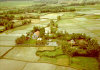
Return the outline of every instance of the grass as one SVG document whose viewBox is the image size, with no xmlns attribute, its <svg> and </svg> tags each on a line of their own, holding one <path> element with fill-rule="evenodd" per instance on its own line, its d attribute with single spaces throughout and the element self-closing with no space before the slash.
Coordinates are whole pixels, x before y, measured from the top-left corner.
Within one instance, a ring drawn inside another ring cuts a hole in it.
<svg viewBox="0 0 100 70">
<path fill-rule="evenodd" d="M 53 57 L 48 57 L 43 55 L 47 55 L 51 56 L 49 55 L 53 56 L 54 56 L 53 53 L 54 55 L 54 51 L 53 50 L 52 54 L 47 52 L 41 53 L 39 54 L 42 54 L 40 59 L 39 62 L 43 62 L 55 64 L 64 66 L 68 66 L 81 70 L 99 70 L 98 65 L 99 67 L 99 64 L 97 60 L 95 59 L 97 58 L 89 57 L 80 57 L 82 56 L 75 57 L 71 57 L 71 62 L 70 63 L 69 58 L 68 55 L 61 55 L 51 58 Z M 69 62 L 70 64 L 69 66 Z M 55 50 L 55 52 L 56 52 L 56 51 Z"/>
<path fill-rule="evenodd" d="M 50 63 L 63 66 L 68 66 L 69 64 L 69 57 L 65 55 L 62 55 L 58 56 L 54 58 L 52 58 L 44 56 L 41 57 L 38 62 L 43 62 Z"/>
<path fill-rule="evenodd" d="M 97 58 L 91 57 L 80 57 L 82 56 L 72 57 L 70 59 L 68 55 L 63 55 L 62 51 L 60 50 L 62 49 L 57 49 L 54 51 L 50 51 L 36 52 L 39 54 L 37 55 L 41 57 L 40 58 L 39 62 L 43 62 L 55 64 L 63 66 L 69 66 L 75 68 L 79 70 L 99 70 L 98 66 L 99 68 L 99 64 L 97 60 L 95 59 Z M 51 56 L 56 56 L 54 57 L 49 57 Z"/>
<path fill-rule="evenodd" d="M 39 62 L 43 62 L 55 64 L 56 62 L 56 58 L 51 58 L 43 56 L 43 57 L 40 58 Z"/>
<path fill-rule="evenodd" d="M 57 48 L 56 50 L 52 51 L 47 51 L 37 52 L 37 55 L 41 57 L 39 61 L 40 62 L 45 62 L 55 64 L 64 66 L 68 66 L 69 64 L 69 57 L 67 55 L 63 55 L 63 54 L 62 50 Z"/>
<path fill-rule="evenodd" d="M 41 56 L 54 57 L 59 56 L 57 55 L 62 55 L 63 53 L 61 49 L 57 49 L 53 51 L 47 51 L 39 52 L 38 50 L 37 55 Z"/>
<path fill-rule="evenodd" d="M 72 61 L 71 66 L 78 69 L 83 70 L 99 70 L 98 66 L 99 68 L 98 64 L 99 65 L 96 59 L 97 58 L 89 57 L 72 57 L 71 59 Z"/>
<path fill-rule="evenodd" d="M 26 40 L 25 44 L 35 44 L 36 42 L 36 40 L 35 39 L 31 39 L 27 41 Z"/>
</svg>

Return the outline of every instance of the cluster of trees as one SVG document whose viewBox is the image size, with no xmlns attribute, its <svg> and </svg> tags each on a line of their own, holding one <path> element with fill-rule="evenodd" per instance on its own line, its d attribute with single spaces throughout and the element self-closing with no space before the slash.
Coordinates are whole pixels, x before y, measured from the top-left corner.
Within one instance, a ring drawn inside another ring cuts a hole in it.
<svg viewBox="0 0 100 70">
<path fill-rule="evenodd" d="M 61 16 L 57 16 L 57 21 L 61 20 Z"/>
<path fill-rule="evenodd" d="M 98 57 L 99 56 L 100 58 L 99 54 L 100 56 L 99 52 L 100 54 L 100 47 L 96 40 L 92 39 L 91 37 L 87 36 L 84 34 L 72 33 L 74 34 L 69 34 L 65 31 L 66 32 L 61 31 L 54 33 L 56 34 L 50 35 L 45 35 L 45 31 L 43 26 L 43 28 L 41 27 L 34 27 L 32 31 L 28 33 L 27 32 L 27 36 L 21 36 L 21 37 L 16 39 L 16 44 L 23 44 L 26 40 L 27 42 L 27 37 L 29 37 L 30 33 L 33 34 L 35 33 L 33 32 L 40 31 L 40 37 L 44 40 L 38 41 L 37 39 L 36 44 L 38 46 L 45 46 L 47 40 L 50 39 L 57 39 L 57 41 L 62 48 L 62 50 L 65 55 L 68 54 L 72 56 L 87 56 Z M 71 42 L 72 39 L 75 43 L 74 44 L 72 43 Z"/>
<path fill-rule="evenodd" d="M 40 16 L 38 15 L 34 15 L 36 16 L 33 15 L 31 16 L 21 16 L 18 18 L 19 20 L 30 19 L 40 19 Z"/>
<path fill-rule="evenodd" d="M 14 22 L 12 20 L 15 18 L 14 15 L 11 15 L 11 14 L 8 15 L 8 14 L 5 14 L 5 15 L 0 15 L 0 17 L 1 19 L 0 19 L 0 26 L 4 26 L 6 28 L 1 31 L 9 30 L 8 29 L 12 29 L 14 27 Z M 25 19 L 29 17 L 20 17 L 21 20 L 23 20 L 22 22 L 22 25 L 28 24 L 31 23 L 31 20 L 24 20 Z M 35 16 L 35 18 L 39 18 L 39 16 Z M 34 18 L 34 16 L 32 18 Z M 30 18 L 31 18 L 31 17 Z"/>
<path fill-rule="evenodd" d="M 27 40 L 26 36 L 22 35 L 22 36 L 18 38 L 15 40 L 16 44 L 22 44 Z"/>
<path fill-rule="evenodd" d="M 0 15 L 0 18 L 6 20 L 10 21 L 14 19 L 14 15 L 10 15 L 6 14 L 4 15 Z"/>
<path fill-rule="evenodd" d="M 23 20 L 22 22 L 22 26 L 23 25 L 31 23 L 31 20 Z"/>
<path fill-rule="evenodd" d="M 38 6 L 34 8 L 35 7 L 32 7 L 34 12 L 38 12 L 42 13 L 51 12 L 55 13 L 60 12 L 67 12 L 72 11 L 70 12 L 75 11 L 75 8 L 71 8 L 70 6 L 70 8 L 66 8 L 63 6 L 51 6 L 45 5 L 47 6 L 42 6 L 40 7 Z"/>
<path fill-rule="evenodd" d="M 12 29 L 13 27 L 13 22 L 10 22 L 14 19 L 14 15 L 10 15 L 4 14 L 6 15 L 1 15 L 0 18 L 1 18 L 0 21 L 0 26 L 4 26 L 6 28 L 4 30 Z"/>
<path fill-rule="evenodd" d="M 61 38 L 59 39 L 63 39 L 62 45 L 62 49 L 65 55 L 66 54 L 70 54 L 72 56 L 98 56 L 100 49 L 100 47 L 97 41 L 88 36 L 87 36 L 84 34 L 77 34 L 73 33 L 75 34 L 66 34 L 68 35 L 64 38 L 66 39 Z M 72 40 L 76 41 L 75 42 L 75 44 L 72 44 L 68 42 Z M 67 43 L 66 41 L 67 39 Z M 64 37 L 64 36 L 63 35 L 63 37 Z"/>
<path fill-rule="evenodd" d="M 70 6 L 70 8 L 66 8 L 66 7 L 62 5 L 60 6 L 49 6 L 45 4 L 36 4 L 38 5 L 34 5 L 27 7 L 26 7 L 22 9 L 16 9 L 5 11 L 1 14 L 19 14 L 28 12 L 29 13 L 34 13 L 32 12 L 39 13 L 44 13 L 51 12 L 55 13 L 60 12 L 64 12 L 75 11 L 76 9 L 75 8 L 71 8 Z"/>
<path fill-rule="evenodd" d="M 43 38 L 45 34 L 45 28 L 43 27 L 34 26 L 32 31 L 27 33 L 27 35 L 26 36 L 22 35 L 22 36 L 16 39 L 16 43 L 17 45 L 19 44 L 23 44 L 27 41 L 32 39 L 31 38 L 36 31 L 40 31 L 40 33 L 39 37 L 42 37 Z M 46 41 L 44 38 L 43 40 L 39 41 L 37 40 L 35 44 L 37 46 L 41 46 L 39 45 L 44 46 L 46 42 Z M 29 37 L 30 37 L 30 38 L 29 39 Z"/>
<path fill-rule="evenodd" d="M 49 6 L 45 4 L 36 4 L 38 5 L 34 5 L 26 8 L 23 10 L 30 13 L 32 12 L 41 13 L 54 12 L 52 13 L 63 12 L 76 11 L 76 9 L 74 8 L 69 7 L 71 8 L 65 8 L 67 7 L 62 5 L 60 6 Z"/>
<path fill-rule="evenodd" d="M 7 25 L 9 21 L 4 19 L 0 19 L 0 26 L 4 26 Z"/>
<path fill-rule="evenodd" d="M 19 14 L 24 13 L 26 12 L 21 9 L 14 9 L 12 10 L 4 11 L 3 14 Z"/>
<path fill-rule="evenodd" d="M 13 28 L 13 23 L 12 22 L 8 22 L 5 26 L 5 30 L 8 30 Z"/>
<path fill-rule="evenodd" d="M 73 3 L 68 6 L 79 6 L 90 5 L 96 5 L 94 4 L 100 3 L 100 2 L 84 2 L 80 3 Z"/>
<path fill-rule="evenodd" d="M 45 34 L 45 28 L 43 27 L 34 26 L 32 31 L 31 32 L 33 33 L 37 31 L 40 31 L 40 37 L 43 37 Z"/>
</svg>

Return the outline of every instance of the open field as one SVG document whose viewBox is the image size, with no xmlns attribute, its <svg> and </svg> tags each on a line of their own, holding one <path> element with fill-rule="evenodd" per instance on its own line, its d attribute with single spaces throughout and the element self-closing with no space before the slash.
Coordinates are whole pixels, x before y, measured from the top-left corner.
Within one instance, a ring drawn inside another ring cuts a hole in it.
<svg viewBox="0 0 100 70">
<path fill-rule="evenodd" d="M 21 7 L 30 6 L 34 4 L 37 4 L 32 1 L 19 1 L 21 2 L 17 1 L 5 1 L 7 2 L 4 1 L 2 2 L 0 2 L 0 7 L 9 7 L 7 8 L 12 7 Z"/>
<path fill-rule="evenodd" d="M 42 27 L 49 27 L 49 22 L 50 24 L 52 19 L 54 22 L 51 23 L 57 24 L 58 24 L 58 31 L 66 31 L 70 34 L 69 35 L 73 33 L 83 33 L 87 35 L 85 36 L 89 36 L 97 41 L 99 44 L 100 46 L 100 4 L 90 5 L 78 6 L 61 6 L 61 4 L 50 4 L 44 5 L 46 4 L 35 3 L 32 1 L 8 1 L 6 2 L 0 2 L 0 12 L 6 11 L 9 10 L 19 10 L 20 8 L 21 13 L 19 12 L 16 13 L 16 11 L 12 13 L 1 13 L 0 17 L 2 17 L 4 14 L 3 20 L 6 20 L 7 15 L 13 15 L 14 17 L 11 21 L 15 21 L 14 24 L 15 27 L 4 31 L 0 33 L 0 70 L 40 70 L 44 68 L 44 70 L 99 70 L 99 63 L 97 59 L 97 55 L 96 57 L 84 56 L 77 55 L 79 56 L 70 56 L 67 54 L 65 54 L 63 49 L 61 46 L 63 45 L 58 46 L 60 45 L 53 47 L 55 46 L 43 46 L 39 45 L 39 47 L 37 46 L 29 46 L 27 47 L 19 45 L 16 43 L 16 39 L 17 39 L 23 35 L 27 36 L 27 33 L 33 30 L 33 27 L 37 26 Z M 23 43 L 25 44 L 32 44 L 35 42 L 37 45 L 37 39 L 33 39 L 33 38 L 25 42 Z M 47 41 L 51 41 L 59 43 L 63 43 L 63 41 L 60 41 L 57 36 L 57 38 L 53 39 L 47 39 Z M 58 7 L 62 7 L 60 9 L 64 10 L 64 11 L 58 10 L 61 11 L 59 12 L 55 10 L 56 5 Z M 32 21 L 28 24 L 24 24 L 22 23 L 26 20 L 30 20 Z M 76 47 L 75 49 L 77 49 L 77 45 L 74 45 L 74 47 L 71 43 L 71 48 Z M 35 6 L 37 6 L 35 11 L 34 12 L 35 7 L 33 6 L 31 6 L 36 4 L 40 4 Z M 4 26 L 0 25 L 0 27 L 5 28 L 7 28 L 6 27 L 5 23 Z M 69 40 L 64 40 L 64 41 L 69 43 L 71 41 Z M 42 8 L 45 8 L 47 6 L 49 7 L 45 10 Z M 69 9 L 65 11 L 65 8 L 70 8 Z M 81 53 L 85 53 L 80 50 L 79 52 Z M 58 16 L 60 16 L 60 20 L 58 20 Z M 38 5 L 39 7 L 43 7 L 38 9 Z M 67 48 L 69 46 L 67 43 Z M 84 50 L 85 49 L 83 47 L 82 50 Z M 86 51 L 88 49 L 86 48 L 85 48 Z M 39 16 L 38 18 L 35 16 Z M 9 24 L 11 24 L 10 21 L 9 22 Z M 73 9 L 73 7 L 74 8 L 74 12 Z M 51 10 L 54 9 L 54 11 Z M 90 44 L 89 48 L 91 46 Z M 72 50 L 71 50 L 72 52 L 74 51 Z M 49 8 L 50 10 L 47 9 Z M 72 9 L 72 10 L 68 10 L 71 9 Z M 45 42 L 47 43 L 46 40 Z M 65 45 L 66 47 L 66 44 L 64 44 Z M 79 45 L 78 48 L 80 47 Z M 32 8 L 34 7 L 34 9 Z M 64 7 L 64 9 L 62 8 Z M 41 8 L 41 12 L 40 10 Z M 55 32 L 54 34 L 56 34 Z M 46 36 L 45 34 L 44 36 Z M 42 38 L 41 36 L 40 38 Z M 93 45 L 92 47 L 94 47 Z M 42 5 L 44 6 L 41 6 Z M 53 8 L 50 8 L 51 7 Z M 23 8 L 25 9 L 22 9 Z M 22 12 L 23 11 L 25 12 Z M 31 17 L 32 16 L 34 17 Z M 10 25 L 9 26 L 10 28 Z M 83 44 L 84 46 L 84 43 Z M 87 43 L 86 44 L 87 46 Z"/>
</svg>

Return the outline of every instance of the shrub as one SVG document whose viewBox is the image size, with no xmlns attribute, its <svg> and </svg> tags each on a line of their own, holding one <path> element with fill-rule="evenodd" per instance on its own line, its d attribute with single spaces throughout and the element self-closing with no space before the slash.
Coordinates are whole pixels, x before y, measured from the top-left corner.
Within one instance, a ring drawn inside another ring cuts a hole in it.
<svg viewBox="0 0 100 70">
<path fill-rule="evenodd" d="M 59 32 L 56 32 L 56 35 L 58 39 L 63 40 L 68 40 L 66 39 L 70 36 L 69 35 L 65 30 L 65 32 L 61 31 L 57 31 Z"/>
<path fill-rule="evenodd" d="M 51 27 L 54 26 L 54 21 L 52 20 L 50 20 L 50 25 Z"/>
<path fill-rule="evenodd" d="M 53 34 L 49 36 L 49 39 L 56 39 L 57 37 L 57 36 Z"/>
<path fill-rule="evenodd" d="M 88 46 L 86 47 L 87 49 L 88 54 L 91 56 L 96 56 L 100 53 L 99 52 L 100 47 L 96 40 L 92 39 L 89 41 L 88 42 Z"/>
<path fill-rule="evenodd" d="M 21 37 L 17 38 L 15 42 L 17 43 L 15 44 L 23 44 L 26 40 L 26 38 L 23 34 Z"/>
<path fill-rule="evenodd" d="M 70 44 L 69 44 L 65 41 L 60 42 L 62 43 L 61 46 L 64 54 L 68 54 L 67 49 L 69 46 L 70 48 Z"/>
<path fill-rule="evenodd" d="M 36 26 L 34 26 L 32 31 L 33 33 L 40 30 L 40 27 Z"/>
<path fill-rule="evenodd" d="M 6 19 L 10 21 L 14 19 L 14 15 L 4 15 L 4 19 Z"/>
<path fill-rule="evenodd" d="M 11 22 L 7 22 L 9 23 L 5 25 L 5 28 L 6 30 L 14 28 L 13 27 L 13 23 Z"/>
<path fill-rule="evenodd" d="M 41 40 L 37 40 L 36 43 L 37 46 L 45 46 L 46 42 L 46 40 L 44 38 L 43 40 L 39 41 Z"/>
<path fill-rule="evenodd" d="M 45 29 L 46 28 L 42 27 L 40 29 L 40 37 L 43 37 L 45 34 Z"/>
<path fill-rule="evenodd" d="M 57 32 L 57 28 L 53 27 L 51 27 L 51 33 L 56 33 Z"/>
<path fill-rule="evenodd" d="M 22 23 L 23 25 L 31 23 L 31 20 L 23 20 Z"/>
<path fill-rule="evenodd" d="M 3 26 L 7 25 L 9 21 L 5 19 L 0 19 L 0 25 Z"/>
<path fill-rule="evenodd" d="M 24 16 L 20 16 L 19 18 L 20 20 L 24 20 L 26 18 Z"/>
<path fill-rule="evenodd" d="M 76 40 L 83 39 L 87 41 L 91 39 L 91 37 L 87 36 L 85 35 L 87 34 L 76 33 L 72 33 L 74 34 L 70 34 L 72 39 Z"/>
<path fill-rule="evenodd" d="M 28 19 L 32 19 L 30 18 L 35 19 L 40 19 L 40 17 L 41 16 L 37 15 L 32 16 L 34 15 L 30 16 L 20 16 L 19 19 L 21 20 Z"/>
<path fill-rule="evenodd" d="M 50 38 L 48 33 L 47 35 L 43 36 L 44 39 L 49 40 Z"/>
<path fill-rule="evenodd" d="M 61 16 L 57 16 L 57 21 L 61 20 Z"/>
<path fill-rule="evenodd" d="M 17 14 L 26 13 L 22 10 L 24 9 L 17 9 L 13 10 L 5 11 L 2 13 L 9 14 Z"/>
</svg>

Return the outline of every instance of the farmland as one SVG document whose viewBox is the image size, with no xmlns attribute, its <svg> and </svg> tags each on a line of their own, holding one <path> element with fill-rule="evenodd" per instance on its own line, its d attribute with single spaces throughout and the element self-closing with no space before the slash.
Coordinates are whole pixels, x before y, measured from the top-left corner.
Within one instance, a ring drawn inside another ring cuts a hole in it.
<svg viewBox="0 0 100 70">
<path fill-rule="evenodd" d="M 32 70 L 36 68 L 36 70 L 41 70 L 44 66 L 47 67 L 43 70 L 91 70 L 99 70 L 100 60 L 100 11 L 100 4 L 98 3 L 89 3 L 85 5 L 76 4 L 72 4 L 68 5 L 62 2 L 56 3 L 56 0 L 54 3 L 50 2 L 51 3 L 46 3 L 34 1 L 3 1 L 1 2 L 0 3 L 0 70 L 12 70 L 16 69 L 16 67 L 20 70 Z M 38 31 L 40 34 L 38 38 L 33 34 L 37 33 Z M 21 67 L 17 65 L 21 63 Z M 6 68 L 1 64 L 5 64 Z M 10 66 L 14 64 L 14 67 Z M 46 31 L 45 29 L 47 29 L 47 33 Z"/>
</svg>

